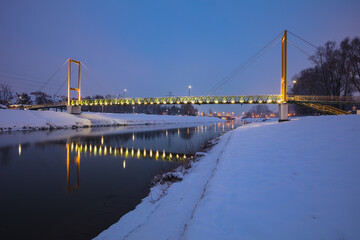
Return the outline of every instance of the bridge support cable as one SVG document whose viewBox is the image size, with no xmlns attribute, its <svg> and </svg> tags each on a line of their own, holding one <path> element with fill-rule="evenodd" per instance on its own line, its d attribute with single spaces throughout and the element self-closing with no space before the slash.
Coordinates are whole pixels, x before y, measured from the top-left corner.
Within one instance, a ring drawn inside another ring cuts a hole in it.
<svg viewBox="0 0 360 240">
<path fill-rule="evenodd" d="M 304 50 L 296 45 L 290 41 L 288 40 L 287 42 L 294 46 L 296 48 L 304 54 L 309 57 L 311 57 L 311 54 L 308 53 Z"/>
<path fill-rule="evenodd" d="M 68 80 L 69 79 L 64 78 L 64 79 L 60 86 L 56 91 L 54 94 L 56 95 L 64 88 L 66 83 Z M 73 73 L 75 69 L 72 69 L 71 71 L 71 75 Z"/>
<path fill-rule="evenodd" d="M 255 62 L 268 51 L 277 44 L 280 40 L 279 37 L 280 37 L 282 33 L 280 33 L 273 39 L 258 51 L 256 53 L 241 64 L 230 73 L 212 87 L 209 91 L 208 96 L 212 94 L 220 88 L 225 84 L 242 73 L 244 71 L 251 65 Z M 272 42 L 276 41 L 274 44 Z M 279 39 L 278 41 L 275 40 Z"/>
<path fill-rule="evenodd" d="M 316 49 L 318 48 L 318 47 L 306 40 L 295 34 L 290 31 L 288 31 L 290 34 L 304 42 Z"/>
<path fill-rule="evenodd" d="M 43 89 L 55 76 L 66 64 L 69 60 L 66 60 L 55 72 L 51 75 L 49 79 L 46 80 L 44 84 L 40 87 L 39 91 L 42 91 Z"/>
<path fill-rule="evenodd" d="M 93 80 L 93 84 L 92 82 L 88 82 L 91 83 L 96 87 L 96 91 L 99 91 L 99 88 L 101 89 L 100 91 L 104 93 L 104 94 L 108 94 L 114 91 L 109 91 L 109 89 L 105 89 L 104 86 L 103 82 L 101 82 L 95 73 L 88 67 L 82 62 L 81 63 L 82 65 L 86 71 L 84 71 L 84 74 L 89 77 L 89 79 Z"/>
</svg>

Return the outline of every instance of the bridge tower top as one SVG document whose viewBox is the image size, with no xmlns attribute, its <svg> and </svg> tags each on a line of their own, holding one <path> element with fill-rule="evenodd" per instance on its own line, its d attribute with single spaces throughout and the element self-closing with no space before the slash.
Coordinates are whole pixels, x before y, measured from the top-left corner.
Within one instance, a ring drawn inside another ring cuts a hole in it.
<svg viewBox="0 0 360 240">
<path fill-rule="evenodd" d="M 74 60 L 69 58 L 68 61 L 68 97 L 67 105 L 70 106 L 71 104 L 71 90 L 79 92 L 78 93 L 78 101 L 82 100 L 81 99 L 81 62 L 77 61 Z M 76 88 L 72 88 L 71 85 L 71 63 L 79 64 L 78 65 L 79 69 L 78 70 L 78 87 Z"/>
</svg>

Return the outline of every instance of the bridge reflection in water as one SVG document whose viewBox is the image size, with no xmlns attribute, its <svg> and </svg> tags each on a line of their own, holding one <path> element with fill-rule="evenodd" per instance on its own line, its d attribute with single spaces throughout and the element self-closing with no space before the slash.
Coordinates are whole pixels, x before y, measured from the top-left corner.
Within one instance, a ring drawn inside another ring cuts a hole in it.
<svg viewBox="0 0 360 240">
<path fill-rule="evenodd" d="M 109 135 L 106 142 L 103 137 L 105 136 L 97 137 L 90 142 L 83 142 L 79 139 L 65 142 L 67 155 L 66 164 L 67 192 L 72 192 L 80 189 L 80 165 L 81 157 L 103 157 L 105 156 L 122 159 L 122 168 L 126 169 L 126 161 L 131 161 L 131 159 L 152 159 L 157 161 L 174 162 L 185 162 L 191 159 L 193 159 L 195 154 L 188 154 L 177 152 L 166 151 L 165 149 L 141 148 L 132 146 L 130 147 L 121 146 L 129 140 L 132 142 L 148 138 L 148 136 L 144 136 L 149 132 L 129 133 L 123 134 L 125 142 L 120 142 L 114 141 L 114 136 Z M 204 133 L 208 131 L 215 133 L 220 130 L 225 132 L 225 129 L 235 129 L 234 121 L 228 122 L 229 121 L 220 123 L 219 122 L 209 125 L 205 125 L 193 127 L 168 129 L 157 131 L 160 136 L 170 137 L 170 135 L 174 134 L 178 135 L 182 138 L 187 138 L 194 133 Z M 74 170 L 76 174 L 76 178 L 72 178 L 72 173 Z M 19 145 L 19 156 L 21 153 L 21 145 Z M 70 183 L 75 180 L 75 185 Z M 193 128 L 193 132 L 189 130 Z M 107 143 L 109 139 L 111 143 Z"/>
<path fill-rule="evenodd" d="M 194 158 L 194 154 L 189 154 L 177 153 L 155 150 L 143 148 L 144 149 L 136 148 L 138 149 L 122 147 L 103 146 L 103 137 L 101 137 L 101 145 L 89 144 L 85 144 L 70 142 L 72 143 L 66 143 L 67 155 L 66 163 L 67 167 L 67 192 L 71 192 L 80 188 L 80 163 L 81 155 L 90 156 L 107 156 L 118 157 L 123 159 L 123 168 L 126 168 L 126 159 L 134 158 L 141 159 L 152 159 L 171 162 L 173 161 L 184 162 Z M 77 168 L 76 173 L 77 171 L 76 183 L 74 186 L 70 186 L 70 163 L 75 164 Z M 71 153 L 75 153 L 75 157 L 71 158 Z"/>
</svg>

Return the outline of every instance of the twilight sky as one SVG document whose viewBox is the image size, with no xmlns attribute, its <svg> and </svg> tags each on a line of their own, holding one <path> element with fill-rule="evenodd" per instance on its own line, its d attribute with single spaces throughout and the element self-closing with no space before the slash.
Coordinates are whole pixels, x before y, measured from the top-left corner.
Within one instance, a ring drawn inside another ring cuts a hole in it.
<svg viewBox="0 0 360 240">
<path fill-rule="evenodd" d="M 39 90 L 55 71 L 69 58 L 81 61 L 89 68 L 82 71 L 82 95 L 107 94 L 122 94 L 125 87 L 127 91 L 126 97 L 167 96 L 171 90 L 173 95 L 188 95 L 188 85 L 192 86 L 191 95 L 208 95 L 210 88 L 254 54 L 285 29 L 289 30 L 318 46 L 328 41 L 340 41 L 347 37 L 360 36 L 360 0 L 288 1 L 217 1 L 205 0 L 119 1 L 37 1 L 1 0 L 0 5 L 0 83 L 8 83 L 17 92 L 28 92 Z M 280 44 L 276 44 L 269 52 L 248 68 L 240 75 L 218 90 L 217 94 L 277 94 L 280 90 Z M 288 57 L 288 73 L 289 79 L 303 69 L 312 65 L 305 55 L 289 44 Z M 66 94 L 67 69 L 65 65 L 42 90 L 51 94 Z M 222 106 L 211 106 L 214 111 L 229 111 L 242 112 L 244 108 L 239 106 Z M 290 35 L 288 39 L 308 52 L 313 53 L 314 49 Z M 205 106 L 199 110 L 208 110 L 210 106 Z"/>
</svg>

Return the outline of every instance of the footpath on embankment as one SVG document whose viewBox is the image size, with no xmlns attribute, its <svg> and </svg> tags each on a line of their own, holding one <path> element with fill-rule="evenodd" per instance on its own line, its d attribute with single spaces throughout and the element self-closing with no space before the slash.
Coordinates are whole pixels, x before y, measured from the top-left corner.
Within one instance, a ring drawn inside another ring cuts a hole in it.
<svg viewBox="0 0 360 240">
<path fill-rule="evenodd" d="M 179 116 L 163 115 L 137 114 L 102 113 L 83 113 L 80 115 L 74 115 L 63 112 L 43 111 L 18 110 L 0 109 L 0 132 L 23 130 L 30 130 L 61 129 L 76 128 L 91 127 L 110 126 L 133 125 L 142 125 L 173 124 L 196 123 L 207 123 L 225 121 L 218 118 L 212 117 Z"/>
<path fill-rule="evenodd" d="M 360 160 L 359 156 L 360 136 L 360 116 L 351 116 L 333 116 L 305 117 L 282 123 L 274 122 L 255 123 L 240 127 L 221 136 L 217 144 L 199 160 L 193 163 L 188 173 L 179 181 L 168 186 L 159 184 L 152 188 L 150 194 L 132 211 L 125 215 L 116 223 L 99 235 L 96 239 L 235 239 L 360 239 Z"/>
</svg>

